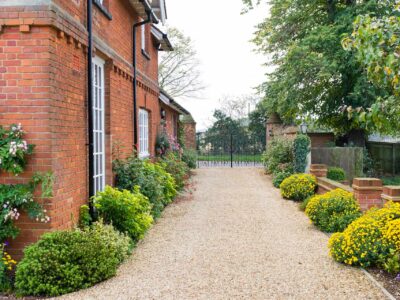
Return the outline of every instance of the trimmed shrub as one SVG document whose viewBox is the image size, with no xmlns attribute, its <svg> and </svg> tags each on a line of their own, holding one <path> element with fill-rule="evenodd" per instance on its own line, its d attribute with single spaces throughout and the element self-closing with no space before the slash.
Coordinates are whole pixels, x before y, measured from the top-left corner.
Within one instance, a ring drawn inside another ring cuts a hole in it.
<svg viewBox="0 0 400 300">
<path fill-rule="evenodd" d="M 346 174 L 344 170 L 344 169 L 337 167 L 329 167 L 327 173 L 327 178 L 338 182 L 344 181 L 346 178 Z"/>
<path fill-rule="evenodd" d="M 306 135 L 302 134 L 298 134 L 294 140 L 293 142 L 294 172 L 297 173 L 303 173 L 306 171 L 307 163 L 307 158 L 308 154 L 310 151 L 311 139 Z"/>
<path fill-rule="evenodd" d="M 274 172 L 272 180 L 274 187 L 279 188 L 281 184 L 283 181 L 284 180 L 292 175 L 292 173 L 287 171 L 276 171 L 278 172 Z"/>
<path fill-rule="evenodd" d="M 294 174 L 287 178 L 280 184 L 281 194 L 284 198 L 293 200 L 298 201 L 302 201 L 311 196 L 314 195 L 317 185 L 317 181 L 315 176 L 308 174 Z"/>
<path fill-rule="evenodd" d="M 330 254 L 336 261 L 351 265 L 366 267 L 378 265 L 392 256 L 393 251 L 396 250 L 396 241 L 400 239 L 398 230 L 392 231 L 393 225 L 396 226 L 397 222 L 393 221 L 400 219 L 400 204 L 388 202 L 383 209 L 372 209 L 349 225 L 342 233 L 337 233 L 333 234 L 329 241 Z"/>
<path fill-rule="evenodd" d="M 316 226 L 324 232 L 341 232 L 346 229 L 347 226 L 362 215 L 359 204 L 352 193 L 339 189 L 337 189 L 321 195 L 317 195 L 311 198 L 308 203 L 305 211 L 307 215 L 313 223 Z"/>
<path fill-rule="evenodd" d="M 186 178 L 187 178 L 189 171 L 189 169 L 187 165 L 175 154 L 171 152 L 164 157 L 160 163 L 165 170 L 174 177 L 176 185 L 178 190 L 182 190 L 184 187 Z"/>
<path fill-rule="evenodd" d="M 273 139 L 268 143 L 267 150 L 263 154 L 262 160 L 266 170 L 267 174 L 271 174 L 278 170 L 283 172 L 283 169 L 278 166 L 285 165 L 293 165 L 293 141 L 283 138 L 279 138 L 277 137 Z"/>
<path fill-rule="evenodd" d="M 114 160 L 113 169 L 116 175 L 116 187 L 122 190 L 134 191 L 135 186 L 140 186 L 140 190 L 143 195 L 147 197 L 152 205 L 152 215 L 154 218 L 158 218 L 163 210 L 165 201 L 164 196 L 164 187 L 160 183 L 154 168 L 150 166 L 150 162 L 146 163 L 142 160 L 133 156 L 125 160 Z"/>
<path fill-rule="evenodd" d="M 113 226 L 95 223 L 92 227 L 84 230 L 64 231 L 58 231 L 44 234 L 38 242 L 26 248 L 24 252 L 24 257 L 17 267 L 15 282 L 16 291 L 18 295 L 47 296 L 57 296 L 92 286 L 97 283 L 114 276 L 119 265 L 129 254 L 130 238 L 114 230 Z"/>
<path fill-rule="evenodd" d="M 107 186 L 103 192 L 99 192 L 93 199 L 93 202 L 97 210 L 99 217 L 103 219 L 105 223 L 113 225 L 117 230 L 130 236 L 133 241 L 136 242 L 142 238 L 154 220 L 151 215 L 151 205 L 148 199 L 140 193 L 139 187 L 135 187 L 133 194 L 127 190 L 120 191 L 109 186 Z"/>
<path fill-rule="evenodd" d="M 195 150 L 189 149 L 184 149 L 183 152 L 182 157 L 182 161 L 185 162 L 189 169 L 196 169 L 197 167 L 197 153 Z"/>
</svg>

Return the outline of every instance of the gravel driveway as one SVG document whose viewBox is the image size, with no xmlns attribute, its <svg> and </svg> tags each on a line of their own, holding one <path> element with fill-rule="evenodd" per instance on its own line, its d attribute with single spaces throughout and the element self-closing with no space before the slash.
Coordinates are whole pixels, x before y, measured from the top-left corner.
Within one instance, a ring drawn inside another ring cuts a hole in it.
<svg viewBox="0 0 400 300">
<path fill-rule="evenodd" d="M 361 271 L 336 264 L 327 255 L 327 236 L 313 228 L 304 214 L 300 211 L 295 203 L 281 199 L 278 190 L 273 188 L 268 177 L 262 174 L 262 170 L 254 168 L 218 169 L 198 169 L 194 179 L 196 188 L 192 198 L 172 204 L 165 212 L 162 219 L 156 224 L 139 245 L 134 254 L 120 269 L 117 277 L 89 289 L 63 297 L 62 299 L 208 299 L 385 299 L 384 295 L 372 284 Z"/>
</svg>

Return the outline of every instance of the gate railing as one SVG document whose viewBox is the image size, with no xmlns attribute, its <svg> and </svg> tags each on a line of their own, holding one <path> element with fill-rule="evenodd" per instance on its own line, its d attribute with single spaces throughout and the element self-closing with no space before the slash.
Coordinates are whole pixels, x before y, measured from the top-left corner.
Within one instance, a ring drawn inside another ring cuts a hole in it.
<svg viewBox="0 0 400 300">
<path fill-rule="evenodd" d="M 231 133 L 230 136 L 222 138 L 219 140 L 214 140 L 211 142 L 206 139 L 198 139 L 198 167 L 231 167 L 262 166 L 262 153 L 266 147 L 256 140 L 248 137 L 245 139 L 240 139 Z"/>
</svg>

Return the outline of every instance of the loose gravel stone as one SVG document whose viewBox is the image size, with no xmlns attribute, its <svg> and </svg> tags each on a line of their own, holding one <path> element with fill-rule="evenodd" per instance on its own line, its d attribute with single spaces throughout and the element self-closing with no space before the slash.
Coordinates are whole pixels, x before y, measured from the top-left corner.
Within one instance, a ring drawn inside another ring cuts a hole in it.
<svg viewBox="0 0 400 300">
<path fill-rule="evenodd" d="M 372 284 L 360 270 L 335 263 L 328 255 L 327 243 L 328 237 L 313 227 L 295 203 L 281 198 L 277 189 L 273 188 L 269 177 L 263 175 L 262 170 L 256 168 L 216 169 L 198 169 L 194 178 L 196 189 L 191 197 L 186 201 L 179 201 L 167 208 L 163 216 L 149 232 L 134 252 L 133 256 L 120 268 L 117 276 L 92 288 L 64 296 L 59 299 L 211 299 L 385 299 L 384 294 Z"/>
</svg>

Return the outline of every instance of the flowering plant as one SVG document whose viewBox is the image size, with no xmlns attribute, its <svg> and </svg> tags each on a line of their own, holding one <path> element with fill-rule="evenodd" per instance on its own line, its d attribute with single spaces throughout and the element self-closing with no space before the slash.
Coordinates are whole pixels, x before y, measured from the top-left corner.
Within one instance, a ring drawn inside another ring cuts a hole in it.
<svg viewBox="0 0 400 300">
<path fill-rule="evenodd" d="M 13 271 L 15 266 L 16 266 L 16 261 L 12 259 L 12 258 L 5 250 L 6 243 L 2 243 L 0 246 L 1 257 L 0 262 L 0 292 L 4 292 L 10 290 L 11 288 L 11 283 L 10 278 L 8 273 Z"/>
<path fill-rule="evenodd" d="M 157 135 L 156 142 L 156 151 L 157 155 L 163 157 L 169 152 L 177 152 L 181 154 L 182 150 L 181 146 L 177 138 L 176 139 L 173 135 L 169 135 L 166 131 L 164 127 L 161 132 Z"/>
<path fill-rule="evenodd" d="M 283 180 L 280 186 L 281 194 L 284 198 L 293 200 L 298 201 L 302 201 L 311 196 L 314 195 L 317 185 L 317 181 L 315 175 L 305 174 L 295 174 Z"/>
<path fill-rule="evenodd" d="M 18 235 L 19 231 L 14 225 L 14 221 L 20 217 L 21 210 L 26 211 L 29 217 L 38 221 L 45 223 L 49 222 L 50 218 L 46 214 L 46 212 L 40 204 L 34 201 L 33 196 L 34 191 L 38 183 L 42 181 L 42 197 L 46 198 L 51 196 L 51 189 L 47 185 L 52 185 L 52 174 L 43 175 L 37 173 L 29 184 L 7 185 L 0 185 L 0 242 L 4 241 L 8 238 L 14 238 Z"/>
<path fill-rule="evenodd" d="M 23 138 L 25 132 L 22 129 L 21 123 L 17 125 L 13 124 L 7 129 L 0 125 L 0 169 L 4 170 L 13 174 L 17 176 L 18 175 L 23 172 L 27 161 L 26 156 L 32 154 L 34 146 L 27 143 Z"/>
<path fill-rule="evenodd" d="M 351 265 L 356 265 L 364 267 L 373 266 L 387 260 L 392 254 L 398 250 L 396 248 L 400 239 L 400 232 L 396 227 L 400 218 L 400 204 L 388 202 L 383 209 L 372 209 L 360 218 L 351 223 L 343 233 L 336 233 L 332 235 L 329 242 L 330 254 L 336 261 Z"/>
<path fill-rule="evenodd" d="M 327 232 L 341 232 L 346 229 L 347 226 L 362 215 L 359 204 L 352 193 L 340 189 L 336 189 L 321 195 L 315 195 L 308 201 L 305 212 L 312 222 L 321 230 Z"/>
</svg>

